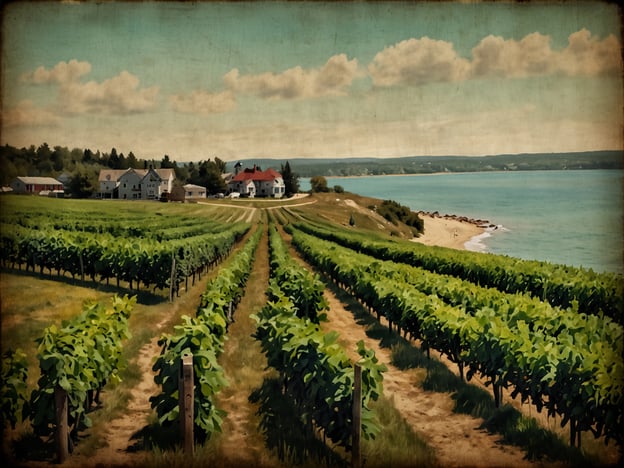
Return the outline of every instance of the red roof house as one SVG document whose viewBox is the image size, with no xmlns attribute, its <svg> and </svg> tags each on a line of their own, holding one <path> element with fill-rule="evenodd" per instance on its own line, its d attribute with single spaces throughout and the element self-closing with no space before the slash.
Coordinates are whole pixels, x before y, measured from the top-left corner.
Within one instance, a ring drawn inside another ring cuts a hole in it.
<svg viewBox="0 0 624 468">
<path fill-rule="evenodd" d="M 283 179 L 280 173 L 270 168 L 264 171 L 260 170 L 254 165 L 253 169 L 247 168 L 239 172 L 232 178 L 228 184 L 229 193 L 237 192 L 244 196 L 252 198 L 257 196 L 262 197 L 266 197 L 281 198 L 285 192 L 285 187 Z"/>
</svg>

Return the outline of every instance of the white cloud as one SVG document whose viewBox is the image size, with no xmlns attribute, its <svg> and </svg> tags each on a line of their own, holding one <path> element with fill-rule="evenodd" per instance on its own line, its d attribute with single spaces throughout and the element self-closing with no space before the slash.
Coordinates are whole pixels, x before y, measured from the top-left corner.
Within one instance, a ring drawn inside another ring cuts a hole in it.
<svg viewBox="0 0 624 468">
<path fill-rule="evenodd" d="M 87 62 L 72 60 L 68 62 L 60 62 L 51 69 L 40 67 L 33 72 L 23 75 L 22 80 L 29 83 L 38 84 L 58 84 L 57 108 L 58 112 L 66 114 L 100 113 L 120 115 L 145 112 L 153 108 L 157 103 L 159 87 L 139 88 L 140 82 L 139 78 L 125 70 L 113 77 L 99 83 L 95 81 L 84 82 L 80 79 L 91 71 L 91 65 Z"/>
<path fill-rule="evenodd" d="M 15 107 L 3 110 L 2 115 L 2 126 L 7 128 L 18 127 L 44 127 L 55 126 L 59 124 L 61 120 L 59 116 L 49 110 L 36 107 L 32 101 L 28 100 L 24 100 L 19 102 Z"/>
<path fill-rule="evenodd" d="M 580 75 L 596 75 L 622 72 L 622 63 L 619 41 L 612 35 L 602 40 L 595 37 L 586 28 L 569 35 L 567 47 L 559 51 L 551 49 L 551 37 L 534 32 L 519 41 L 505 40 L 501 37 L 489 36 L 483 39 L 473 50 L 472 73 L 475 77 L 486 76 L 519 77 L 556 74 L 573 76 Z"/>
<path fill-rule="evenodd" d="M 340 54 L 331 57 L 324 66 L 318 69 L 305 69 L 299 66 L 287 70 L 281 73 L 275 73 L 269 72 L 256 75 L 240 75 L 239 70 L 235 68 L 224 76 L 224 84 L 233 91 L 241 93 L 254 95 L 266 99 L 301 99 L 335 95 L 344 95 L 354 79 L 357 75 L 358 64 L 356 59 L 349 60 L 345 54 Z"/>
<path fill-rule="evenodd" d="M 536 32 L 528 35 L 518 41 L 491 35 L 484 38 L 472 50 L 472 60 L 463 58 L 457 54 L 452 43 L 426 37 L 402 41 L 379 52 L 368 66 L 368 70 L 376 86 L 391 86 L 400 85 L 417 86 L 435 82 L 450 82 L 487 77 L 516 78 L 557 74 L 571 76 L 622 73 L 621 44 L 613 34 L 601 40 L 594 36 L 586 28 L 569 35 L 567 48 L 559 50 L 552 49 L 550 36 Z"/>
<path fill-rule="evenodd" d="M 563 72 L 569 75 L 595 75 L 611 73 L 622 74 L 622 67 L 621 44 L 614 35 L 610 35 L 601 41 L 595 37 L 592 37 L 591 32 L 586 29 L 583 29 L 570 35 L 568 39 L 568 47 L 559 54 L 558 61 L 558 68 Z"/>
<path fill-rule="evenodd" d="M 99 83 L 91 81 L 85 83 L 71 82 L 61 87 L 59 91 L 59 104 L 67 113 L 90 113 L 127 114 L 144 112 L 153 108 L 156 104 L 159 91 L 157 86 L 146 88 L 139 88 L 139 78 L 125 70 L 118 75 Z"/>
<path fill-rule="evenodd" d="M 410 85 L 416 86 L 434 82 L 449 82 L 462 80 L 466 77 L 469 67 L 469 62 L 457 54 L 452 43 L 425 37 L 419 39 L 409 39 L 386 48 L 377 54 L 367 68 L 376 86 Z"/>
<path fill-rule="evenodd" d="M 42 66 L 38 67 L 35 71 L 22 75 L 22 81 L 37 84 L 41 84 L 54 83 L 63 85 L 67 83 L 76 81 L 81 77 L 91 72 L 91 65 L 89 62 L 79 61 L 73 59 L 68 62 L 60 62 L 49 70 Z"/>
<path fill-rule="evenodd" d="M 490 35 L 483 39 L 472 51 L 473 59 L 471 64 L 473 77 L 489 76 L 510 77 L 523 77 L 531 75 L 541 75 L 552 73 L 556 66 L 555 55 L 550 46 L 551 38 L 539 33 L 532 33 L 519 41 L 511 40 L 505 40 L 500 37 Z"/>
<path fill-rule="evenodd" d="M 199 90 L 186 94 L 178 94 L 170 97 L 170 104 L 173 110 L 183 113 L 211 114 L 228 112 L 236 107 L 236 98 L 232 91 L 226 91 L 218 93 L 214 93 Z"/>
</svg>

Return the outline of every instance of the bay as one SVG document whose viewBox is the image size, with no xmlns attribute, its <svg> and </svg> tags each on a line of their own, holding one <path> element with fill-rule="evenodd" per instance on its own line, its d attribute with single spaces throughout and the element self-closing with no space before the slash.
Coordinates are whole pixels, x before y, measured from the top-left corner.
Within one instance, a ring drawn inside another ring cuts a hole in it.
<svg viewBox="0 0 624 468">
<path fill-rule="evenodd" d="M 377 198 L 394 200 L 415 210 L 451 214 L 486 220 L 499 227 L 466 245 L 469 249 L 589 268 L 599 271 L 624 272 L 623 195 L 624 170 L 572 170 L 566 171 L 529 171 L 450 173 L 430 175 L 374 176 L 327 178 L 328 186 L 341 185 L 346 191 Z M 309 180 L 301 180 L 301 190 L 309 190 Z"/>
</svg>

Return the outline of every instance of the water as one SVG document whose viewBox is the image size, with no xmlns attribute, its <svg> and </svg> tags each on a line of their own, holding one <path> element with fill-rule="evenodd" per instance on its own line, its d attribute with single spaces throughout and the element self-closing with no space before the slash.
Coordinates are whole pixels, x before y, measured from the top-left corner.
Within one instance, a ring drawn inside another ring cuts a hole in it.
<svg viewBox="0 0 624 468">
<path fill-rule="evenodd" d="M 525 259 L 533 259 L 584 267 L 600 271 L 624 272 L 623 191 L 624 170 L 576 170 L 565 171 L 488 172 L 432 175 L 363 177 L 349 178 L 327 178 L 328 186 L 341 185 L 347 191 L 378 198 L 395 200 L 415 210 L 453 214 L 488 220 L 500 227 L 465 245 L 469 249 L 509 255 Z M 301 180 L 301 190 L 309 189 L 309 181 Z"/>
</svg>

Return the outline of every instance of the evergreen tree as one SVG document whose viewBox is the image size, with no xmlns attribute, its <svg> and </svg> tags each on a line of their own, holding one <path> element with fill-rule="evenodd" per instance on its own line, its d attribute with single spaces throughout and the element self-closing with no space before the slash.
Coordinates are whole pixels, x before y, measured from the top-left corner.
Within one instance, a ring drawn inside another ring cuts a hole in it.
<svg viewBox="0 0 624 468">
<path fill-rule="evenodd" d="M 108 159 L 108 166 L 113 169 L 119 169 L 119 157 L 115 148 L 113 147 L 111 151 L 110 155 Z"/>
<path fill-rule="evenodd" d="M 221 174 L 224 174 L 226 171 L 226 162 L 217 157 L 215 157 L 215 159 L 214 163 Z"/>
<path fill-rule="evenodd" d="M 285 193 L 288 198 L 295 194 L 299 192 L 299 178 L 298 174 L 294 173 L 291 169 L 289 162 L 287 160 L 286 164 L 281 166 L 281 173 L 285 186 Z"/>
<path fill-rule="evenodd" d="M 135 168 L 135 169 L 139 168 L 139 162 L 135 156 L 132 151 L 130 151 L 126 159 L 126 163 L 129 168 Z"/>
<path fill-rule="evenodd" d="M 50 156 L 52 165 L 54 171 L 59 172 L 63 171 L 64 165 L 66 160 L 69 160 L 69 153 L 67 148 L 63 148 L 59 146 L 55 146 L 53 151 Z"/>
<path fill-rule="evenodd" d="M 168 155 L 165 154 L 162 160 L 161 161 L 160 168 L 163 169 L 170 168 L 174 168 L 176 164 L 175 165 L 175 161 L 171 161 Z"/>
</svg>

